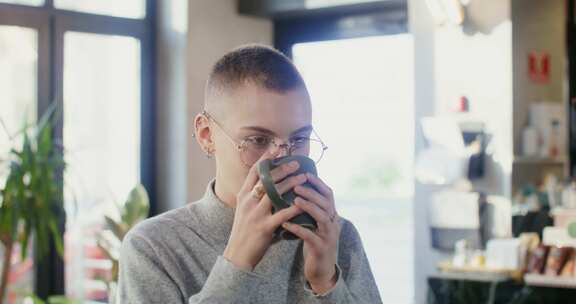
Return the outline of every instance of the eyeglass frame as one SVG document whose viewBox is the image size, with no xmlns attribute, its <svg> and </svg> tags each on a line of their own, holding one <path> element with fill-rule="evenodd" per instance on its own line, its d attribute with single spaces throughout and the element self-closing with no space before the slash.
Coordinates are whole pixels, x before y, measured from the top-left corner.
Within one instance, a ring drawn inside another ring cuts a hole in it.
<svg viewBox="0 0 576 304">
<path fill-rule="evenodd" d="M 239 144 L 232 138 L 221 124 L 216 120 L 215 120 L 213 116 L 205 110 L 201 111 L 201 115 L 205 117 L 209 120 L 213 122 L 222 132 L 225 136 L 236 148 L 240 153 L 244 152 L 246 148 L 243 148 L 248 140 L 247 138 L 243 139 Z M 277 149 L 282 148 L 286 148 L 288 155 L 291 155 L 293 146 L 296 144 L 290 142 L 281 144 L 277 144 L 275 141 L 275 138 L 272 138 L 270 144 L 274 145 Z M 322 140 L 314 129 L 312 127 L 312 132 L 318 139 L 318 140 L 311 138 L 307 139 L 312 140 L 319 142 L 322 146 L 322 152 L 320 158 L 314 163 L 318 164 L 323 157 L 324 154 L 328 147 Z M 244 160 L 241 161 L 248 166 L 254 165 L 252 164 L 250 165 L 246 164 Z"/>
</svg>

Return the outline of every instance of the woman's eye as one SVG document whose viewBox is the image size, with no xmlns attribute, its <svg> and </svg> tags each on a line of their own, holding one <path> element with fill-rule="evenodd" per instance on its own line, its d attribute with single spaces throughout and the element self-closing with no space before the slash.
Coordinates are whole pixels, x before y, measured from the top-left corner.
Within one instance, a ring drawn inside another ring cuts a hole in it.
<svg viewBox="0 0 576 304">
<path fill-rule="evenodd" d="M 297 138 L 292 138 L 291 141 L 293 145 L 301 145 L 307 143 L 309 139 L 306 137 L 295 137 Z"/>
<path fill-rule="evenodd" d="M 269 144 L 270 142 L 270 138 L 262 136 L 256 136 L 250 138 L 251 142 L 252 142 L 257 145 L 264 146 Z"/>
</svg>

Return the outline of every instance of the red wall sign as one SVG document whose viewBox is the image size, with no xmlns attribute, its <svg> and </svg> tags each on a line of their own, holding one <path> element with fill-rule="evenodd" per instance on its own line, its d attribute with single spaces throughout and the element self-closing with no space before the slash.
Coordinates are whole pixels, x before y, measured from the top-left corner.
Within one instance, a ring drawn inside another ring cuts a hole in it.
<svg viewBox="0 0 576 304">
<path fill-rule="evenodd" d="M 542 83 L 540 84 L 548 83 L 550 79 L 550 54 L 546 52 L 530 52 L 528 55 L 528 71 L 530 80 L 536 83 Z"/>
</svg>

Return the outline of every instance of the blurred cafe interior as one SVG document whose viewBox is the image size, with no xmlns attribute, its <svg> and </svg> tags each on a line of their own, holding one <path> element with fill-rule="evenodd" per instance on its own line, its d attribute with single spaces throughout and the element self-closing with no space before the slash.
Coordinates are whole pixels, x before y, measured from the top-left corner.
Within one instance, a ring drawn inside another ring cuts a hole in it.
<svg viewBox="0 0 576 304">
<path fill-rule="evenodd" d="M 205 86 L 216 61 L 239 46 L 253 44 L 270 46 L 290 58 L 305 82 L 311 100 L 313 127 L 327 148 L 316 166 L 319 177 L 333 189 L 336 212 L 356 227 L 382 303 L 407 304 L 436 303 L 574 303 L 576 296 L 576 5 L 574 0 L 57 0 L 0 0 L 0 303 L 133 303 L 117 295 L 122 288 L 122 242 L 132 228 L 157 215 L 192 204 L 203 196 L 216 170 L 215 158 L 207 158 L 197 138 L 197 115 L 205 110 Z M 344 283 L 349 279 L 346 268 L 336 271 Z"/>
</svg>

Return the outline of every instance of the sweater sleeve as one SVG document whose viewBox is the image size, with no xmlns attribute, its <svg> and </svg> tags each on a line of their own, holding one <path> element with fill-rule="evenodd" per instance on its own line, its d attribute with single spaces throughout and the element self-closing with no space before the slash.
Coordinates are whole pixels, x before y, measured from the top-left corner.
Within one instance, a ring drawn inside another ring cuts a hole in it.
<svg viewBox="0 0 576 304">
<path fill-rule="evenodd" d="M 200 292 L 189 299 L 189 304 L 220 303 L 251 303 L 251 293 L 258 289 L 264 278 L 253 272 L 247 272 L 238 268 L 222 256 L 219 256 L 216 263 L 212 269 L 205 284 Z"/>
<path fill-rule="evenodd" d="M 219 256 L 211 271 L 205 284 L 197 293 L 186 299 L 170 275 L 161 264 L 160 260 L 151 243 L 144 237 L 134 233 L 129 233 L 123 242 L 121 252 L 117 303 L 127 304 L 144 303 L 183 303 L 193 304 L 216 303 L 250 303 L 250 292 L 256 289 L 263 279 L 255 273 L 242 271 L 224 258 Z"/>
<path fill-rule="evenodd" d="M 359 235 L 356 229 L 352 223 L 346 220 L 342 220 L 342 226 L 340 238 L 337 271 L 337 281 L 334 287 L 324 294 L 315 294 L 306 282 L 305 290 L 308 296 L 314 299 L 314 303 L 325 304 L 342 304 L 346 303 L 363 304 L 369 304 L 382 303 L 381 298 Z"/>
</svg>

